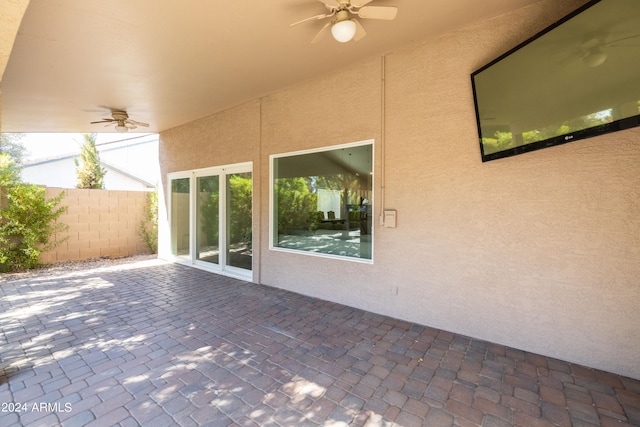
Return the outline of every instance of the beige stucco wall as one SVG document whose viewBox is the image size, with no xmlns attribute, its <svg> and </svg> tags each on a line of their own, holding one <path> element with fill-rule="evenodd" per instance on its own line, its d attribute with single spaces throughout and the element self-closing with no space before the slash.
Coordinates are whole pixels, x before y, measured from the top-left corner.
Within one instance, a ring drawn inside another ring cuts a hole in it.
<svg viewBox="0 0 640 427">
<path fill-rule="evenodd" d="M 254 188 L 253 197 L 255 218 L 252 233 L 254 240 L 254 255 L 259 244 L 261 236 L 260 223 L 257 219 L 261 214 L 261 197 L 259 192 L 261 171 L 261 147 L 260 142 L 261 120 L 261 100 L 255 100 L 217 114 L 203 118 L 186 126 L 179 127 L 162 133 L 160 137 L 159 159 L 161 170 L 161 180 L 158 197 L 159 211 L 159 257 L 170 258 L 170 236 L 167 223 L 168 215 L 166 210 L 167 180 L 168 173 L 249 162 L 253 162 L 253 172 Z M 258 276 L 260 270 L 260 257 L 253 256 L 253 273 Z"/>
<path fill-rule="evenodd" d="M 371 60 L 161 134 L 160 152 L 164 184 L 168 172 L 248 161 L 254 161 L 254 281 L 315 296 L 463 334 L 634 377 L 640 379 L 640 309 L 640 216 L 640 129 L 634 129 L 481 164 L 470 80 L 470 73 L 585 2 L 581 0 L 543 0 L 527 8 Z M 375 139 L 375 219 L 384 207 L 398 210 L 398 228 L 383 228 L 375 221 L 373 265 L 268 250 L 269 198 L 269 154 Z"/>
<path fill-rule="evenodd" d="M 2 116 L 2 86 L 1 81 L 12 51 L 16 36 L 26 10 L 30 0 L 0 0 L 0 10 L 2 11 L 0 15 L 0 119 Z M 0 132 L 2 121 L 0 120 Z"/>
<path fill-rule="evenodd" d="M 147 192 L 109 190 L 67 189 L 46 187 L 46 199 L 55 197 L 64 191 L 65 195 L 59 205 L 67 207 L 67 212 L 61 215 L 58 222 L 68 225 L 68 230 L 55 237 L 61 241 L 66 238 L 59 246 L 41 254 L 40 261 L 45 264 L 73 260 L 80 260 L 101 257 L 120 257 L 150 252 L 138 233 L 139 226 L 144 217 L 147 200 Z"/>
</svg>

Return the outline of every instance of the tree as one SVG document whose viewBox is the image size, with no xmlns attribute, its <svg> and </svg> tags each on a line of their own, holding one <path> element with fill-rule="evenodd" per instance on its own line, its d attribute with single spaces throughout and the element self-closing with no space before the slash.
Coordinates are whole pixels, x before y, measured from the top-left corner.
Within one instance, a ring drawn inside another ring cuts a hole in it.
<svg viewBox="0 0 640 427">
<path fill-rule="evenodd" d="M 317 193 L 312 193 L 307 182 L 304 177 L 298 177 L 294 178 L 279 178 L 276 180 L 275 193 L 275 199 L 277 206 L 278 234 L 290 234 L 298 230 L 308 230 L 310 220 L 317 212 Z"/>
<path fill-rule="evenodd" d="M 65 240 L 51 240 L 54 235 L 67 229 L 65 224 L 57 223 L 57 219 L 66 211 L 66 206 L 60 206 L 64 193 L 47 201 L 45 188 L 37 185 L 23 183 L 19 178 L 15 161 L 6 153 L 0 153 L 0 193 L 4 199 L 4 203 L 0 207 L 0 271 L 38 267 L 40 253 L 53 248 Z"/>
<path fill-rule="evenodd" d="M 82 164 L 81 166 L 78 158 L 73 159 L 76 165 L 77 184 L 76 188 L 93 189 L 104 189 L 104 184 L 103 179 L 107 171 L 101 165 L 98 151 L 96 145 L 96 134 L 84 134 L 85 141 L 81 148 L 80 157 Z"/>
<path fill-rule="evenodd" d="M 16 161 L 6 152 L 0 152 L 0 188 L 7 189 L 16 183 L 20 182 L 20 173 L 19 169 L 16 165 Z"/>
<path fill-rule="evenodd" d="M 250 174 L 241 174 L 234 174 L 229 177 L 230 211 L 235 214 L 229 218 L 230 228 L 230 242 L 246 242 L 251 243 L 252 229 L 252 179 Z"/>
<path fill-rule="evenodd" d="M 5 152 L 0 152 L 0 210 L 5 208 L 9 204 L 8 195 L 8 191 L 11 187 L 15 183 L 20 181 L 20 172 L 15 162 L 9 154 Z M 4 218 L 0 217 L 0 226 L 2 223 Z"/>
<path fill-rule="evenodd" d="M 0 135 L 0 153 L 6 153 L 14 162 L 17 167 L 20 167 L 24 162 L 28 154 L 27 149 L 23 144 L 21 140 L 25 134 L 15 133 L 4 133 Z"/>
</svg>

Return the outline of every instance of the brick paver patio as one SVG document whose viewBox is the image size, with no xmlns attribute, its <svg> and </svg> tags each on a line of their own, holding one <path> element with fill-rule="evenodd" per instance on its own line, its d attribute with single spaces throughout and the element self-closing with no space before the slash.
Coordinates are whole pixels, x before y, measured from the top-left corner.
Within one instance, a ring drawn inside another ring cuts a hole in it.
<svg viewBox="0 0 640 427">
<path fill-rule="evenodd" d="M 640 381 L 336 304 L 156 260 L 141 263 L 12 281 L 0 282 L 0 426 L 229 426 L 479 426 L 611 426 L 640 425 Z"/>
</svg>

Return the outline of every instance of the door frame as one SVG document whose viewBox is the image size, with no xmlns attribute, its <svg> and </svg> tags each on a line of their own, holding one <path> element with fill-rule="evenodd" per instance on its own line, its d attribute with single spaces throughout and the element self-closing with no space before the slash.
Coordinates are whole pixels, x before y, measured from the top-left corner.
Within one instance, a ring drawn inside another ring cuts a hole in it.
<svg viewBox="0 0 640 427">
<path fill-rule="evenodd" d="M 227 245 L 227 176 L 236 173 L 251 173 L 252 183 L 252 224 L 255 223 L 253 219 L 255 195 L 253 166 L 253 162 L 242 163 L 176 172 L 167 174 L 169 193 L 168 202 L 169 222 L 169 238 L 171 238 L 173 214 L 172 205 L 173 201 L 171 191 L 173 179 L 190 178 L 189 197 L 189 256 L 179 256 L 169 253 L 170 261 L 191 266 L 219 274 L 244 280 L 253 281 L 254 267 L 250 270 L 232 266 L 226 265 Z M 218 264 L 196 259 L 197 247 L 197 177 L 219 176 L 218 184 L 219 196 L 219 237 L 218 241 L 219 253 Z M 252 253 L 252 266 L 257 264 Z"/>
</svg>

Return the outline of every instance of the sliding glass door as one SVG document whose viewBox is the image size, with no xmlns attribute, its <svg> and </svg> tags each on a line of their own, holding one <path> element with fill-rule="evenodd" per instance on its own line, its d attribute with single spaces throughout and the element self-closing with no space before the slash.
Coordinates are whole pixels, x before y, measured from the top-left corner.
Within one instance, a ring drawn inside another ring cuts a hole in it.
<svg viewBox="0 0 640 427">
<path fill-rule="evenodd" d="M 189 196 L 190 190 L 190 177 L 178 177 L 171 181 L 171 250 L 172 256 L 189 259 L 190 255 L 190 200 Z"/>
<path fill-rule="evenodd" d="M 196 260 L 215 264 L 219 264 L 219 237 L 220 233 L 219 192 L 219 175 L 203 176 L 197 178 L 196 211 L 196 228 L 197 232 L 196 237 Z"/>
<path fill-rule="evenodd" d="M 235 173 L 228 175 L 226 184 L 227 198 L 226 208 L 227 212 L 226 218 L 227 224 L 227 238 L 226 265 L 231 267 L 251 270 L 252 256 L 252 179 L 250 171 L 244 173 Z"/>
<path fill-rule="evenodd" d="M 172 192 L 171 203 L 171 219 L 172 253 L 177 261 L 186 262 L 205 269 L 240 278 L 252 279 L 252 180 L 251 163 L 238 165 L 203 169 L 170 175 Z"/>
</svg>

